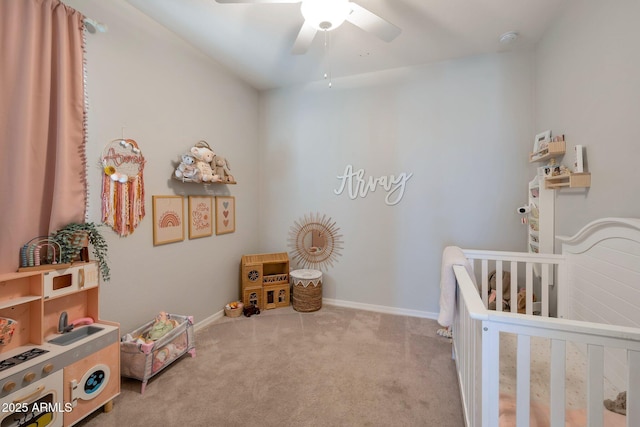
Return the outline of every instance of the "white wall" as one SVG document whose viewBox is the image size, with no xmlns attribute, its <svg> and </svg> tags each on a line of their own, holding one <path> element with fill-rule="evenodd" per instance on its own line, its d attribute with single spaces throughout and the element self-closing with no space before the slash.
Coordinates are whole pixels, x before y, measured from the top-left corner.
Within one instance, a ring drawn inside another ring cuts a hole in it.
<svg viewBox="0 0 640 427">
<path fill-rule="evenodd" d="M 243 253 L 287 250 L 287 235 L 293 222 L 311 211 L 330 215 L 340 228 L 346 245 L 337 264 L 325 273 L 324 297 L 331 299 L 389 307 L 421 315 L 434 315 L 438 310 L 441 249 L 447 244 L 523 251 L 527 240 L 513 209 L 526 201 L 526 186 L 535 169 L 525 161 L 535 133 L 547 129 L 567 135 L 569 150 L 577 143 L 585 144 L 593 183 L 590 190 L 562 190 L 556 193 L 556 232 L 569 235 L 590 220 L 604 216 L 637 216 L 640 167 L 635 166 L 639 157 L 640 54 L 634 43 L 640 35 L 634 20 L 640 10 L 637 0 L 619 0 L 613 8 L 595 0 L 575 1 L 549 30 L 534 53 L 490 55 L 335 80 L 331 89 L 322 83 L 266 92 L 261 95 L 121 0 L 108 2 L 67 0 L 68 4 L 109 26 L 109 33 L 88 36 L 88 88 L 91 101 L 89 159 L 98 159 L 105 142 L 120 137 L 121 127 L 126 126 L 125 136 L 138 140 L 148 161 L 145 173 L 148 213 L 139 230 L 125 239 L 108 232 L 113 280 L 102 288 L 102 317 L 120 321 L 125 331 L 163 310 L 195 314 L 198 321 L 216 312 L 238 293 L 238 262 Z M 232 194 L 238 205 L 237 231 L 233 234 L 153 247 L 151 233 L 151 196 L 155 194 Z M 168 180 L 179 154 L 200 138 L 231 159 L 239 185 L 205 189 Z M 403 200 L 397 206 L 386 206 L 381 189 L 357 201 L 334 193 L 347 163 L 374 176 L 412 172 Z M 90 220 L 100 222 L 99 170 L 91 172 Z"/>
<path fill-rule="evenodd" d="M 100 223 L 100 185 L 102 173 L 98 163 L 105 143 L 120 137 L 124 125 L 124 136 L 137 141 L 147 161 L 144 172 L 146 215 L 139 228 L 130 236 L 122 239 L 106 227 L 112 280 L 101 287 L 101 314 L 103 318 L 120 322 L 124 333 L 151 319 L 160 311 L 193 315 L 200 321 L 223 309 L 225 303 L 239 297 L 239 262 L 242 254 L 257 249 L 257 151 L 258 95 L 256 91 L 122 0 L 66 0 L 65 2 L 91 18 L 107 24 L 110 30 L 104 34 L 87 35 L 87 85 L 90 102 L 88 155 L 90 196 L 90 221 Z M 153 247 L 151 195 L 231 195 L 237 197 L 236 233 L 190 240 L 185 230 L 185 241 Z M 229 159 L 239 185 L 213 185 L 183 184 L 170 178 L 180 155 L 201 139 L 206 140 L 215 150 Z"/>
<path fill-rule="evenodd" d="M 588 222 L 601 217 L 638 217 L 640 213 L 640 119 L 640 51 L 638 44 L 640 29 L 637 22 L 640 15 L 640 3 L 636 0 L 619 0 L 611 3 L 594 0 L 579 0 L 572 3 L 540 42 L 536 52 L 536 103 L 535 114 L 536 132 L 550 129 L 556 134 L 566 134 L 568 152 L 563 162 L 570 164 L 573 158 L 572 149 L 577 144 L 585 145 L 588 161 L 588 169 L 592 176 L 592 187 L 587 190 L 561 190 L 556 192 L 556 234 L 572 235 Z"/>
<path fill-rule="evenodd" d="M 331 89 L 324 83 L 265 92 L 260 95 L 260 245 L 263 252 L 287 250 L 287 235 L 294 221 L 311 212 L 326 214 L 337 222 L 345 242 L 340 261 L 324 275 L 324 297 L 350 303 L 359 303 L 390 307 L 412 314 L 434 316 L 438 311 L 441 254 L 444 246 L 454 244 L 462 247 L 524 250 L 527 238 L 514 209 L 526 201 L 529 176 L 527 157 L 533 138 L 533 67 L 531 54 L 496 54 L 335 80 Z M 407 183 L 404 199 L 397 206 L 386 206 L 382 189 L 356 200 L 333 193 L 347 164 L 366 169 L 366 176 L 397 175 L 402 172 L 414 173 Z"/>
</svg>

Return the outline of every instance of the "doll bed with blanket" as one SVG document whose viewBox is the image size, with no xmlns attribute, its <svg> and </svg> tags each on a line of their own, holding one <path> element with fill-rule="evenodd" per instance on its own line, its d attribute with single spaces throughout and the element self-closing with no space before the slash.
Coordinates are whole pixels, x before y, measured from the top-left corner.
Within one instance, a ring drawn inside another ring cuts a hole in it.
<svg viewBox="0 0 640 427">
<path fill-rule="evenodd" d="M 448 247 L 443 252 L 440 324 L 451 327 L 453 347 L 466 427 L 527 426 L 640 426 L 640 254 L 640 219 L 606 218 L 588 224 L 572 237 L 557 237 L 562 243 L 562 255 L 471 250 Z M 526 314 L 518 314 L 514 304 L 509 312 L 503 312 L 500 303 L 494 310 L 488 310 L 488 271 L 497 270 L 497 301 L 503 300 L 501 272 L 508 269 L 511 275 L 511 301 L 515 300 L 519 287 L 527 290 Z M 626 391 L 626 416 L 605 409 L 603 402 L 608 399 L 615 399 L 619 391 Z M 539 302 L 532 300 L 535 293 Z"/>
<path fill-rule="evenodd" d="M 165 315 L 173 327 L 156 339 L 148 339 L 158 321 L 157 318 L 148 322 L 125 336 L 120 344 L 121 366 L 121 376 L 136 379 L 142 381 L 140 394 L 144 394 L 148 380 L 187 352 L 195 358 L 195 344 L 193 328 L 193 317 L 184 315 L 160 313 Z"/>
</svg>

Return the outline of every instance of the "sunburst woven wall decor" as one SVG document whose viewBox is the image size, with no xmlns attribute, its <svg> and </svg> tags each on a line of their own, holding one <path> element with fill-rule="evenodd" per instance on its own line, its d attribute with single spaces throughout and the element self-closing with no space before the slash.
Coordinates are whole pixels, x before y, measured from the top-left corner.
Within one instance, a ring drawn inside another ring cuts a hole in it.
<svg viewBox="0 0 640 427">
<path fill-rule="evenodd" d="M 339 232 L 339 228 L 331 218 L 317 213 L 311 213 L 296 221 L 289 231 L 288 245 L 291 249 L 290 254 L 292 260 L 302 268 L 317 269 L 321 270 L 326 269 L 334 263 L 341 254 L 340 252 L 343 248 L 342 236 Z"/>
</svg>

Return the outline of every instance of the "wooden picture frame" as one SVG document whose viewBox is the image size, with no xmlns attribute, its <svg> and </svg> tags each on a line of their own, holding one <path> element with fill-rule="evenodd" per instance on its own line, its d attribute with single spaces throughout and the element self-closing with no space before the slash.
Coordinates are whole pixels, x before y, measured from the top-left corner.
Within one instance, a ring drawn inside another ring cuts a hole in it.
<svg viewBox="0 0 640 427">
<path fill-rule="evenodd" d="M 188 196 L 188 210 L 189 232 L 189 239 L 193 239 L 210 236 L 213 234 L 213 196 Z"/>
<path fill-rule="evenodd" d="M 549 142 L 551 139 L 551 133 L 550 129 L 540 133 L 535 136 L 533 149 L 533 153 L 536 153 L 544 148 L 541 144 L 544 142 Z"/>
<path fill-rule="evenodd" d="M 235 197 L 231 196 L 216 196 L 215 199 L 216 209 L 215 211 L 216 235 L 231 233 L 235 232 Z"/>
<path fill-rule="evenodd" d="M 184 200 L 182 196 L 152 196 L 153 212 L 153 242 L 154 246 L 180 241 L 184 240 Z"/>
</svg>

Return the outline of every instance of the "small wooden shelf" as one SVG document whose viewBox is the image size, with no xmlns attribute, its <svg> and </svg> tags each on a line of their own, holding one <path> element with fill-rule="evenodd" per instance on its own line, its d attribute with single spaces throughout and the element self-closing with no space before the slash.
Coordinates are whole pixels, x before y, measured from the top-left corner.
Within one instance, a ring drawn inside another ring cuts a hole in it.
<svg viewBox="0 0 640 427">
<path fill-rule="evenodd" d="M 590 187 L 591 183 L 591 173 L 573 173 L 568 175 L 561 175 L 549 177 L 545 178 L 545 188 L 550 189 L 555 189 L 564 187 L 571 188 L 586 188 Z"/>
<path fill-rule="evenodd" d="M 547 148 L 541 150 L 534 153 L 529 153 L 529 161 L 530 163 L 546 161 L 548 159 L 564 155 L 566 150 L 566 145 L 565 141 L 559 141 L 555 142 L 549 142 Z"/>
<path fill-rule="evenodd" d="M 209 184 L 227 184 L 234 185 L 238 183 L 235 181 L 220 181 L 206 182 L 202 182 L 194 181 L 190 179 L 185 179 L 179 178 L 174 175 L 172 175 L 172 179 L 176 180 L 183 183 L 194 184 L 206 185 Z"/>
<path fill-rule="evenodd" d="M 30 296 L 26 296 L 10 299 L 12 300 L 2 301 L 0 303 L 0 309 L 8 308 L 11 307 L 35 301 L 42 299 L 42 296 L 34 295 L 28 295 Z"/>
<path fill-rule="evenodd" d="M 0 348 L 0 352 L 6 352 L 30 344 L 42 345 L 42 317 L 43 305 L 42 301 L 43 289 L 42 272 L 19 272 L 14 273 L 0 274 L 0 317 L 8 317 L 18 322 L 18 326 L 11 340 Z"/>
<path fill-rule="evenodd" d="M 70 263 L 63 263 L 65 264 L 59 263 L 61 264 L 44 264 L 36 266 L 26 267 L 20 267 L 18 268 L 18 272 L 42 271 L 49 270 L 63 269 L 71 267 L 73 265 Z"/>
</svg>

